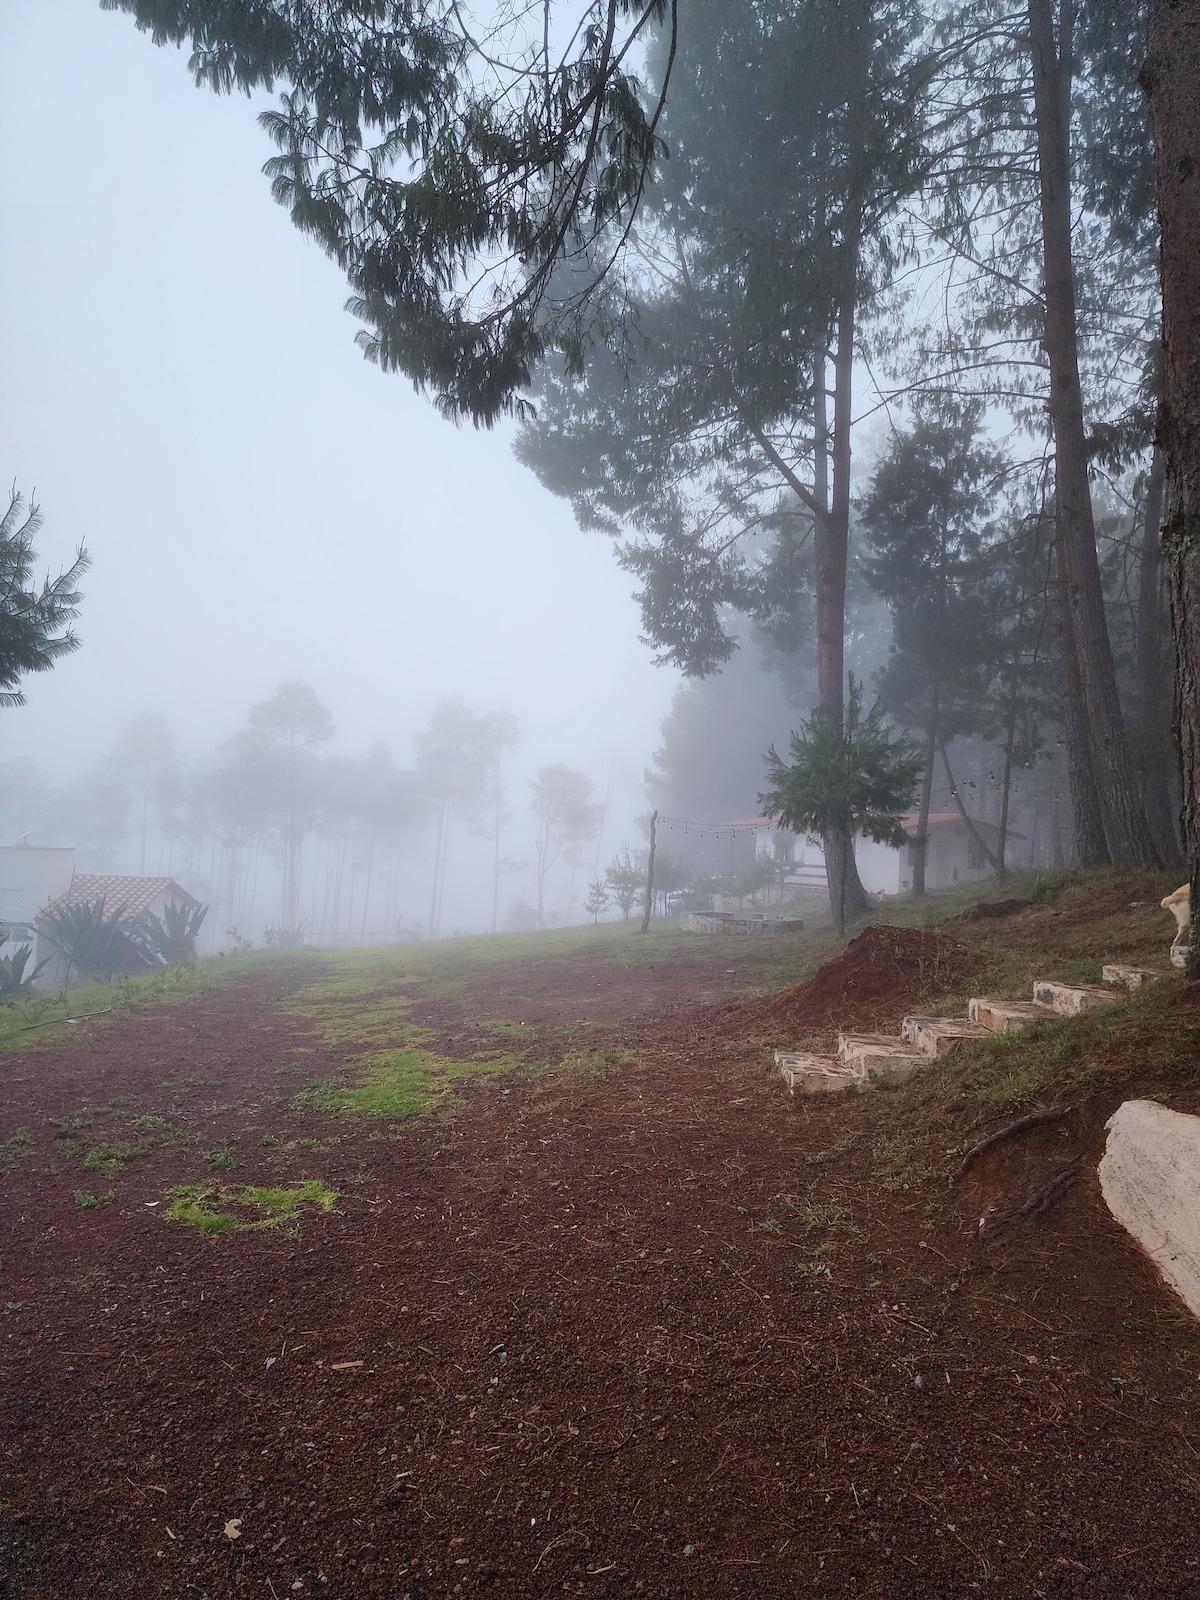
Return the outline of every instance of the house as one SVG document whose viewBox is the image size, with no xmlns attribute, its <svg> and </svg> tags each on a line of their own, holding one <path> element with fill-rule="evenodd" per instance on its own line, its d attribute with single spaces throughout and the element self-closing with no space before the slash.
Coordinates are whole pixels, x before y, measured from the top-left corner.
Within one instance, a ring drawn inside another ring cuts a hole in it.
<svg viewBox="0 0 1200 1600">
<path fill-rule="evenodd" d="M 103 897 L 106 915 L 119 908 L 127 919 L 135 920 L 150 914 L 161 917 L 167 905 L 176 904 L 192 908 L 200 903 L 172 878 L 87 873 L 74 875 L 66 890 L 41 908 L 43 915 L 73 906 L 91 905 Z M 39 935 L 36 955 L 39 961 L 45 959 L 48 963 L 39 982 L 48 987 L 62 987 L 69 977 L 66 960 L 43 935 Z"/>
<path fill-rule="evenodd" d="M 927 827 L 926 888 L 931 891 L 948 889 L 959 883 L 976 882 L 992 876 L 994 870 L 982 847 L 995 854 L 999 841 L 999 826 L 979 819 L 971 819 L 969 827 L 958 811 L 930 813 Z M 855 858 L 864 887 L 873 894 L 898 894 L 912 891 L 914 844 L 900 849 L 861 838 L 855 844 Z M 919 815 L 912 811 L 899 818 L 910 840 L 916 839 Z M 1018 837 L 1010 829 L 1009 838 Z"/>
<path fill-rule="evenodd" d="M 947 889 L 961 882 L 976 882 L 994 874 L 982 845 L 995 854 L 999 841 L 999 829 L 995 824 L 973 818 L 969 828 L 959 812 L 931 813 L 928 819 L 926 866 L 926 888 L 931 891 Z M 913 843 L 901 849 L 857 836 L 855 840 L 855 862 L 867 893 L 892 895 L 912 892 Z M 785 884 L 793 889 L 826 888 L 824 857 L 819 841 L 808 839 L 797 848 Z M 911 842 L 917 835 L 919 814 L 910 811 L 899 818 Z M 1010 829 L 1007 836 L 1011 840 L 1021 837 Z"/>
</svg>

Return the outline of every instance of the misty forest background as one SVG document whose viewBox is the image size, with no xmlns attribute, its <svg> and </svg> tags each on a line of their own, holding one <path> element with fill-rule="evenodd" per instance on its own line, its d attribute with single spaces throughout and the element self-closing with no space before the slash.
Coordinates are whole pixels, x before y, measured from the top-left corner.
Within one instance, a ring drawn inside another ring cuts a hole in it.
<svg viewBox="0 0 1200 1600">
<path fill-rule="evenodd" d="M 380 225 L 346 198 L 315 214 L 322 160 L 305 141 L 303 95 L 263 119 L 282 154 L 271 164 L 276 198 L 347 267 L 367 355 L 440 392 L 444 410 L 490 423 L 524 389 L 515 452 L 587 529 L 606 535 L 638 587 L 644 642 L 683 679 L 644 780 L 645 810 L 663 813 L 661 908 L 696 902 L 715 887 L 689 868 L 678 823 L 711 824 L 758 815 L 765 760 L 815 708 L 838 720 L 854 680 L 921 755 L 911 802 L 921 817 L 962 808 L 1000 828 L 997 866 L 1181 862 L 1171 708 L 1175 668 L 1160 546 L 1164 469 L 1153 439 L 1162 380 L 1159 238 L 1142 19 L 1133 5 L 991 0 L 961 6 L 912 0 L 781 0 L 749 7 L 690 0 L 676 27 L 655 7 L 630 121 L 654 113 L 655 158 L 640 165 L 637 215 L 595 204 L 585 236 L 555 255 L 543 289 L 540 328 L 483 396 L 467 389 L 471 364 L 417 370 L 393 337 L 398 291 L 381 252 L 366 266 L 347 241 Z M 610 766 L 524 768 L 519 720 L 510 710 L 446 698 L 399 756 L 382 741 L 355 759 L 323 753 L 335 726 L 317 685 L 288 680 L 207 758 L 185 760 L 164 717 L 138 715 L 99 765 L 59 782 L 27 761 L 0 766 L 0 833 L 78 846 L 80 870 L 164 873 L 215 906 L 210 937 L 347 942 L 627 915 L 645 841 L 613 836 Z M 743 876 L 720 889 L 769 897 L 771 881 Z M 1079 418 L 1064 410 L 1061 375 L 1074 365 Z M 165 8 L 155 0 L 119 0 L 145 24 Z"/>
</svg>

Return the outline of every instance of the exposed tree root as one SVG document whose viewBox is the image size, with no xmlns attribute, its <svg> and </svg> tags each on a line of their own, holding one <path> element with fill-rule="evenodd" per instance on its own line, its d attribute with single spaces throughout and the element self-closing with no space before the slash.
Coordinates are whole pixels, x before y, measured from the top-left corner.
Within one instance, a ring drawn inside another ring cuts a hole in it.
<svg viewBox="0 0 1200 1600">
<path fill-rule="evenodd" d="M 1065 1109 L 1036 1112 L 1016 1120 L 988 1136 L 966 1152 L 955 1175 L 955 1181 L 962 1177 L 973 1161 L 986 1151 L 1003 1141 L 1035 1126 L 1047 1125 L 1063 1120 L 1068 1113 Z"/>
<path fill-rule="evenodd" d="M 1034 1190 L 1017 1206 L 1005 1212 L 986 1214 L 980 1221 L 977 1238 L 990 1248 L 1001 1235 L 1017 1222 L 1044 1212 L 1071 1187 L 1078 1175 L 1078 1168 L 1072 1165 L 1060 1169 L 1045 1183 Z"/>
</svg>

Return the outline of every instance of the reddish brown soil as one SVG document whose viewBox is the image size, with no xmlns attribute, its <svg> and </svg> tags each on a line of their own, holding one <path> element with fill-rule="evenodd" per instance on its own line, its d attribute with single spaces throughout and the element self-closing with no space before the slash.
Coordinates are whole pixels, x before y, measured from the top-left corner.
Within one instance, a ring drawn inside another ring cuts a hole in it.
<svg viewBox="0 0 1200 1600">
<path fill-rule="evenodd" d="M 0 1592 L 9 1600 L 326 1596 L 354 1600 L 510 1595 L 789 1597 L 801 1593 L 911 1600 L 975 1595 L 1200 1598 L 1199 1332 L 1104 1212 L 1090 1172 L 1096 1125 L 1042 1128 L 977 1163 L 962 1191 L 884 1192 L 873 1179 L 868 1150 L 893 1097 L 793 1104 L 730 1033 L 728 1002 L 686 1015 L 687 967 L 624 970 L 626 1020 L 594 1038 L 635 1047 L 638 1059 L 596 1082 L 561 1076 L 480 1081 L 457 1121 L 365 1125 L 286 1108 L 292 1094 L 337 1059 L 278 1005 L 293 977 L 278 968 L 188 1004 L 87 1023 L 69 1043 L 4 1058 L 1 1137 L 24 1125 L 35 1141 L 4 1181 L 0 1271 Z M 336 1214 L 306 1216 L 299 1238 L 264 1231 L 206 1239 L 161 1217 L 167 1187 L 206 1175 L 201 1153 L 225 1142 L 238 1153 L 237 1181 L 279 1183 L 321 1176 L 342 1191 Z M 1082 1177 L 1057 1206 L 984 1251 L 974 1243 L 979 1211 L 1082 1152 Z M 200 1143 L 162 1145 L 113 1175 L 82 1170 L 86 1143 L 128 1137 L 131 1118 L 149 1112 Z M 537 1017 L 596 1022 L 596 995 L 547 962 L 517 979 Z M 85 1106 L 109 1108 L 67 1141 L 50 1124 Z M 73 1189 L 115 1190 L 104 1210 L 77 1210 Z M 817 1032 L 828 1014 L 805 1016 L 791 990 L 787 1026 Z M 461 1027 L 463 1005 L 446 1001 L 446 1032 Z M 513 1016 L 483 992 L 479 1017 Z M 807 992 L 831 1000 L 829 970 Z"/>
<path fill-rule="evenodd" d="M 772 996 L 736 1007 L 728 1017 L 732 1032 L 753 1037 L 821 1033 L 841 1028 L 859 1028 L 897 1022 L 905 1013 L 961 987 L 979 966 L 979 956 L 967 946 L 938 934 L 900 927 L 868 927 L 810 979 Z"/>
</svg>

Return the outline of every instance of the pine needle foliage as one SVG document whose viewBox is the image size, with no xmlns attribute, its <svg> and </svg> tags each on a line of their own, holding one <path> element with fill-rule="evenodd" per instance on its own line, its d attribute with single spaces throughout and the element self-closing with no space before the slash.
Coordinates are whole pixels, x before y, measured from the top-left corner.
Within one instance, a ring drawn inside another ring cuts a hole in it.
<svg viewBox="0 0 1200 1600">
<path fill-rule="evenodd" d="M 606 269 L 606 252 L 590 259 L 606 228 L 631 213 L 663 148 L 655 132 L 663 101 L 645 98 L 630 66 L 653 27 L 666 23 L 673 39 L 677 0 L 581 0 L 558 15 L 455 0 L 100 0 L 105 9 L 126 11 L 159 44 L 189 44 L 195 83 L 221 93 L 279 89 L 279 105 L 259 118 L 279 152 L 265 164 L 274 197 L 344 270 L 353 292 L 347 307 L 366 324 L 357 341 L 368 357 L 433 392 L 444 413 L 488 425 L 518 405 L 515 398 L 545 348 L 558 347 L 574 365 L 582 360 L 583 308 Z"/>
<path fill-rule="evenodd" d="M 74 562 L 55 577 L 47 576 L 39 586 L 33 576 L 36 555 L 34 541 L 44 522 L 39 507 L 12 487 L 8 505 L 0 519 L 0 707 L 24 706 L 26 698 L 17 686 L 24 674 L 49 670 L 63 656 L 77 649 L 80 641 L 69 626 L 77 616 L 82 596 L 77 584 L 91 563 L 85 548 L 78 547 Z"/>
<path fill-rule="evenodd" d="M 780 825 L 798 834 L 854 836 L 859 833 L 879 843 L 901 847 L 908 841 L 900 817 L 909 808 L 921 767 L 921 753 L 911 740 L 891 734 L 878 703 L 864 717 L 862 709 L 862 685 L 850 674 L 844 729 L 818 712 L 790 736 L 791 763 L 785 762 L 771 746 L 765 757 L 770 788 L 758 797 L 766 815 L 776 818 Z"/>
</svg>

